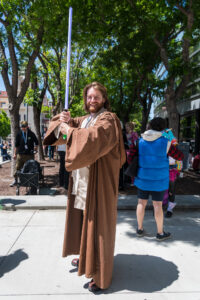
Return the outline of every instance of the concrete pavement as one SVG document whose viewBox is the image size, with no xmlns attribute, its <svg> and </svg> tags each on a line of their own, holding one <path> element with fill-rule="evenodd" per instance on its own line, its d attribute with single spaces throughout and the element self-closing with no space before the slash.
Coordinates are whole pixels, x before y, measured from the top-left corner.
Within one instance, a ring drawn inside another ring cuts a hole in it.
<svg viewBox="0 0 200 300">
<path fill-rule="evenodd" d="M 200 263 L 200 219 L 198 211 L 177 211 L 173 218 L 165 220 L 165 228 L 173 233 L 173 238 L 162 242 L 157 242 L 155 238 L 156 229 L 151 210 L 146 212 L 144 226 L 147 232 L 146 236 L 142 238 L 137 238 L 135 233 L 136 227 L 135 211 L 119 211 L 118 213 L 113 279 L 112 284 L 108 290 L 99 297 L 112 299 L 161 300 L 169 299 L 184 300 L 200 300 L 200 287 L 199 283 Z M 92 299 L 97 296 L 90 293 L 84 286 L 89 280 L 83 276 L 78 277 L 76 271 L 71 265 L 71 257 L 61 258 L 65 216 L 65 209 L 56 210 L 18 209 L 14 211 L 0 210 L 0 299 L 15 300 L 42 300 L 51 299 L 56 300 L 69 299 Z"/>
</svg>

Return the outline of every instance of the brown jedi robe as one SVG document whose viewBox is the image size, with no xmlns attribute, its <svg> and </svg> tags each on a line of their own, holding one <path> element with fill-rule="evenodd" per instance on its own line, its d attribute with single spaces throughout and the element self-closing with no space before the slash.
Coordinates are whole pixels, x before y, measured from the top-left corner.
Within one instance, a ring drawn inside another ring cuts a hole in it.
<svg viewBox="0 0 200 300">
<path fill-rule="evenodd" d="M 66 216 L 66 222 L 64 238 L 63 253 L 64 257 L 74 254 L 79 254 L 79 262 L 78 275 L 84 275 L 89 278 L 93 278 L 98 287 L 103 289 L 108 288 L 111 283 L 113 266 L 113 260 L 115 239 L 117 212 L 118 187 L 119 179 L 119 171 L 125 161 L 125 153 L 121 128 L 119 120 L 115 114 L 106 111 L 99 116 L 94 126 L 86 129 L 80 126 L 85 117 L 76 118 L 70 121 L 70 129 L 67 136 L 66 163 L 67 170 L 70 171 L 87 166 L 90 166 L 88 187 L 87 191 L 86 206 L 84 213 L 84 219 L 82 210 L 74 209 L 74 196 L 70 194 L 72 190 L 73 180 L 71 176 L 70 179 L 68 194 L 68 200 Z M 53 131 L 60 122 L 59 116 L 55 116 L 51 123 L 44 140 L 44 144 L 59 144 L 63 143 L 62 137 L 56 141 Z"/>
</svg>

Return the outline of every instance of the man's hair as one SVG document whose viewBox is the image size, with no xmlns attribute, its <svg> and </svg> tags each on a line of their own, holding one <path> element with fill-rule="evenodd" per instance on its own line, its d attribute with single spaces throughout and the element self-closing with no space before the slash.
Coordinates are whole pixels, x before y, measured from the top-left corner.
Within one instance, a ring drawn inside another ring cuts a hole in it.
<svg viewBox="0 0 200 300">
<path fill-rule="evenodd" d="M 21 121 L 20 125 L 21 125 L 22 128 L 24 128 L 28 127 L 28 122 L 26 121 Z"/>
<path fill-rule="evenodd" d="M 97 82 L 93 82 L 85 86 L 84 90 L 83 91 L 84 107 L 85 111 L 88 112 L 89 112 L 87 106 L 87 93 L 90 88 L 92 88 L 96 89 L 101 92 L 102 95 L 105 100 L 104 107 L 105 108 L 109 111 L 111 110 L 109 101 L 108 99 L 107 90 L 101 83 Z"/>
<path fill-rule="evenodd" d="M 166 130 L 166 120 L 162 118 L 158 117 L 157 117 L 153 119 L 149 122 L 149 128 L 153 130 L 160 131 L 164 130 L 165 128 Z"/>
</svg>

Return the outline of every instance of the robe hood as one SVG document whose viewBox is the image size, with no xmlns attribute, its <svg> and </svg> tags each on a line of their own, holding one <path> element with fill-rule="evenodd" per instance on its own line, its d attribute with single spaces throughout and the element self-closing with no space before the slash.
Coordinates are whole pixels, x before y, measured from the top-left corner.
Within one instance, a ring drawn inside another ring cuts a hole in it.
<svg viewBox="0 0 200 300">
<path fill-rule="evenodd" d="M 152 130 L 148 130 L 146 131 L 142 134 L 141 135 L 144 140 L 149 141 L 154 141 L 161 137 L 162 136 L 162 132 L 154 130 L 150 129 Z"/>
</svg>

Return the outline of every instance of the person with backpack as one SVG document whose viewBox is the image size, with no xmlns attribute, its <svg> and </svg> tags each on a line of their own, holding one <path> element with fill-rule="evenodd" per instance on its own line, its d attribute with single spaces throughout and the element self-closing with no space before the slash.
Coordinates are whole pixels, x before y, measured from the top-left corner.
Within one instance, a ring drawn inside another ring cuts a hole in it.
<svg viewBox="0 0 200 300">
<path fill-rule="evenodd" d="M 14 175 L 14 179 L 16 179 L 9 185 L 12 187 L 16 185 L 17 185 L 17 171 L 20 171 L 26 161 L 34 159 L 34 151 L 38 152 L 37 151 L 38 144 L 38 140 L 36 136 L 28 127 L 28 122 L 26 121 L 22 121 L 21 124 L 21 129 L 18 133 L 16 137 L 14 153 L 13 159 L 15 160 L 16 158 L 16 171 Z"/>
<path fill-rule="evenodd" d="M 162 203 L 165 191 L 169 188 L 169 164 L 168 155 L 169 155 L 178 160 L 183 160 L 183 153 L 171 144 L 171 132 L 166 130 L 166 124 L 164 119 L 158 117 L 151 120 L 149 124 L 149 129 L 142 134 L 138 146 L 138 151 L 133 143 L 129 152 L 129 161 L 131 160 L 130 156 L 138 155 L 139 159 L 139 164 L 137 173 L 134 184 L 138 189 L 138 203 L 136 212 L 138 225 L 137 230 L 137 236 L 142 237 L 145 233 L 143 226 L 143 222 L 145 213 L 145 209 L 150 195 L 152 196 L 154 215 L 157 227 L 157 231 L 156 238 L 158 241 L 162 241 L 171 237 L 171 233 L 163 231 L 163 214 Z"/>
</svg>

